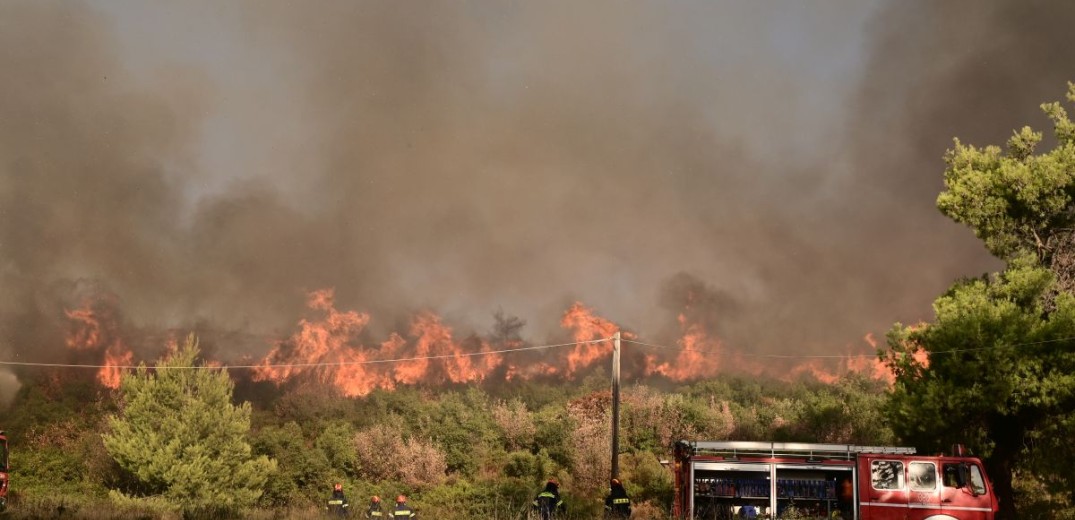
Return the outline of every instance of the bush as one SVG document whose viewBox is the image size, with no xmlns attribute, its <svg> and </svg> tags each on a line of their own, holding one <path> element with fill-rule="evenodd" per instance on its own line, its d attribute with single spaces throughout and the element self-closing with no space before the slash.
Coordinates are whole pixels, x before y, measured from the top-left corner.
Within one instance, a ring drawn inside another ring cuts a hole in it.
<svg viewBox="0 0 1075 520">
<path fill-rule="evenodd" d="M 361 477 L 374 481 L 389 480 L 399 480 L 412 487 L 421 487 L 433 485 L 443 481 L 447 470 L 446 456 L 432 442 L 413 438 L 404 438 L 404 434 L 394 421 L 363 430 L 356 433 L 353 440 L 353 445 Z"/>
</svg>

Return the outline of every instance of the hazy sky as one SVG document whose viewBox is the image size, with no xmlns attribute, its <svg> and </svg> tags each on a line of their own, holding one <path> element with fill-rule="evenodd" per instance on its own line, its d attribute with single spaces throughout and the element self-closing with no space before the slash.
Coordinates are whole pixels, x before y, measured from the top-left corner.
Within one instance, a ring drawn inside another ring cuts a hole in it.
<svg viewBox="0 0 1075 520">
<path fill-rule="evenodd" d="M 556 333 L 560 315 L 574 300 L 654 341 L 675 341 L 676 316 L 687 304 L 730 348 L 841 353 L 893 324 L 931 318 L 930 303 L 956 279 L 998 269 L 969 231 L 946 220 L 934 207 L 944 168 L 942 154 L 956 136 L 975 144 L 1000 144 L 1023 123 L 1049 130 L 1037 104 L 1061 98 L 1075 74 L 1075 47 L 1069 44 L 1075 4 L 1061 1 L 968 1 L 437 2 L 352 1 L 268 2 L 15 1 L 0 3 L 0 239 L 0 354 L 25 360 L 62 347 L 66 310 L 91 294 L 108 293 L 128 326 L 143 330 L 198 327 L 260 335 L 288 334 L 302 315 L 306 291 L 334 287 L 340 307 L 370 312 L 374 334 L 387 334 L 415 310 L 432 309 L 461 331 L 488 332 L 497 309 L 528 321 L 523 336 L 540 342 Z"/>
</svg>

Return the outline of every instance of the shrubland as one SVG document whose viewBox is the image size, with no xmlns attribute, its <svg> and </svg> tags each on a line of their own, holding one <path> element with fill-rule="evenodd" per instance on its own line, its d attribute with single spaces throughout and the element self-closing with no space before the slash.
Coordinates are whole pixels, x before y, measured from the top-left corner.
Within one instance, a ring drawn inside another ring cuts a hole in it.
<svg viewBox="0 0 1075 520">
<path fill-rule="evenodd" d="M 599 517 L 610 471 L 611 399 L 608 374 L 598 372 L 580 381 L 529 382 L 518 386 L 401 387 L 356 398 L 344 397 L 328 386 L 309 384 L 242 392 L 251 401 L 214 401 L 209 410 L 181 414 L 165 429 L 146 434 L 156 442 L 178 430 L 203 432 L 207 439 L 223 434 L 207 424 L 180 428 L 182 421 L 215 416 L 218 429 L 229 416 L 228 440 L 236 449 L 209 457 L 241 465 L 265 464 L 246 480 L 203 485 L 188 480 L 220 478 L 219 473 L 199 474 L 197 467 L 180 473 L 185 479 L 171 480 L 162 469 L 176 466 L 164 449 L 126 437 L 125 448 L 144 446 L 143 465 L 157 469 L 151 471 L 131 466 L 132 453 L 119 456 L 107 446 L 128 433 L 115 427 L 125 421 L 149 426 L 167 422 L 160 411 L 132 411 L 134 386 L 148 384 L 155 374 L 136 371 L 118 392 L 86 382 L 75 385 L 49 385 L 50 376 L 22 387 L 5 420 L 12 448 L 12 512 L 64 509 L 122 517 L 126 515 L 239 515 L 274 514 L 291 518 L 319 512 L 335 481 L 343 483 L 353 507 L 363 508 L 373 494 L 388 502 L 401 493 L 425 516 L 444 518 L 518 518 L 548 477 L 558 478 L 572 518 Z M 680 439 L 720 439 L 891 443 L 892 433 L 877 421 L 884 399 L 885 384 L 850 375 L 833 386 L 808 380 L 782 381 L 728 376 L 685 384 L 633 382 L 622 386 L 619 471 L 637 505 L 637 518 L 666 518 L 671 507 L 673 477 L 667 465 L 673 442 Z M 220 508 L 183 509 L 192 501 L 175 493 L 201 490 L 220 501 Z M 190 395 L 219 395 L 232 389 L 217 373 L 215 390 L 200 389 Z M 234 497 L 249 496 L 249 482 L 256 482 L 256 498 L 245 504 Z M 198 445 L 191 439 L 175 442 Z"/>
</svg>

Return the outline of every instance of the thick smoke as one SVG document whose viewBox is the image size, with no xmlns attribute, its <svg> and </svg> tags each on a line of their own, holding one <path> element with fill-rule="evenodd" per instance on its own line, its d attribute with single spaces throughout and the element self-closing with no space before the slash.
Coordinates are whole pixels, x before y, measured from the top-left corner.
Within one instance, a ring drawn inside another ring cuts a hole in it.
<svg viewBox="0 0 1075 520">
<path fill-rule="evenodd" d="M 899 2 L 878 4 L 729 2 L 665 5 L 610 3 L 461 3 L 351 2 L 154 5 L 81 5 L 76 3 L 6 2 L 0 6 L 0 349 L 3 359 L 40 360 L 62 348 L 66 314 L 94 284 L 115 297 L 130 328 L 146 331 L 196 328 L 219 339 L 220 356 L 265 354 L 268 336 L 287 336 L 302 313 L 306 291 L 334 286 L 339 306 L 371 312 L 374 335 L 383 336 L 413 310 L 431 308 L 462 329 L 490 330 L 497 308 L 528 323 L 521 335 L 539 341 L 557 329 L 559 314 L 576 298 L 652 341 L 674 342 L 675 304 L 698 292 L 694 311 L 730 349 L 841 351 L 867 333 L 929 317 L 929 304 L 953 279 L 997 268 L 968 231 L 945 220 L 933 206 L 943 170 L 941 155 L 954 135 L 975 143 L 998 143 L 1022 123 L 1046 124 L 1035 106 L 1061 97 L 1075 61 L 1068 33 L 1075 7 L 1055 2 Z M 169 56 L 144 53 L 196 45 L 220 51 Z M 154 30 L 139 24 L 160 21 L 206 31 Z M 178 44 L 152 39 L 159 33 L 187 39 Z"/>
</svg>

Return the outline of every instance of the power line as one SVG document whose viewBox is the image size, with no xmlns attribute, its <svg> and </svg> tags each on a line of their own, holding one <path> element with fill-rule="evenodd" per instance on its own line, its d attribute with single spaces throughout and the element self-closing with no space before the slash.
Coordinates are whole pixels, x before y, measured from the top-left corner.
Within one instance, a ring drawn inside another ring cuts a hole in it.
<svg viewBox="0 0 1075 520">
<path fill-rule="evenodd" d="M 1038 345 L 1068 341 L 1075 341 L 1075 337 L 1065 337 L 1039 341 L 980 347 L 931 351 L 927 351 L 928 355 L 944 354 L 1013 348 Z M 875 357 L 877 354 L 846 354 L 842 355 L 824 354 L 815 355 L 805 354 L 761 354 L 738 352 L 738 355 L 745 357 L 775 358 L 786 359 L 843 359 L 865 357 Z M 686 347 L 661 345 L 626 339 L 620 341 L 649 347 L 720 355 L 729 353 L 726 351 L 694 349 Z"/>
<path fill-rule="evenodd" d="M 705 350 L 688 348 L 688 347 L 671 346 L 649 343 L 627 339 L 621 339 L 622 342 L 636 344 L 649 347 L 674 350 L 713 354 L 727 354 L 727 351 Z M 838 358 L 843 359 L 849 357 L 845 355 L 793 355 L 771 354 L 754 354 L 744 353 L 743 356 L 750 357 L 785 358 Z"/>
<path fill-rule="evenodd" d="M 566 343 L 532 346 L 498 350 L 401 358 L 335 362 L 296 363 L 246 365 L 198 366 L 166 366 L 146 367 L 157 369 L 231 369 L 321 367 L 361 365 L 427 360 L 480 356 L 528 351 L 598 343 L 609 341 L 613 338 L 599 339 Z M 69 368 L 97 368 L 136 369 L 141 366 L 129 365 L 106 365 L 47 363 L 0 361 L 0 365 L 42 367 Z"/>
<path fill-rule="evenodd" d="M 157 369 L 222 369 L 289 368 L 305 368 L 380 364 L 415 361 L 471 357 L 593 344 L 611 341 L 612 337 L 584 341 L 523 347 L 499 350 L 401 358 L 332 362 L 264 364 L 252 365 L 192 366 L 188 367 L 166 366 L 147 367 Z M 875 354 L 771 354 L 738 352 L 739 356 L 746 357 L 776 359 L 842 359 L 875 357 Z M 1075 336 L 1047 340 L 983 347 L 931 351 L 927 352 L 930 356 L 936 355 L 1022 347 L 1069 341 L 1075 341 Z M 116 365 L 76 364 L 0 361 L 0 366 L 18 366 L 64 368 L 91 368 L 138 369 L 138 365 Z M 718 355 L 728 355 L 729 351 L 697 349 L 679 346 L 672 346 L 621 338 L 621 342 L 654 348 Z"/>
</svg>

